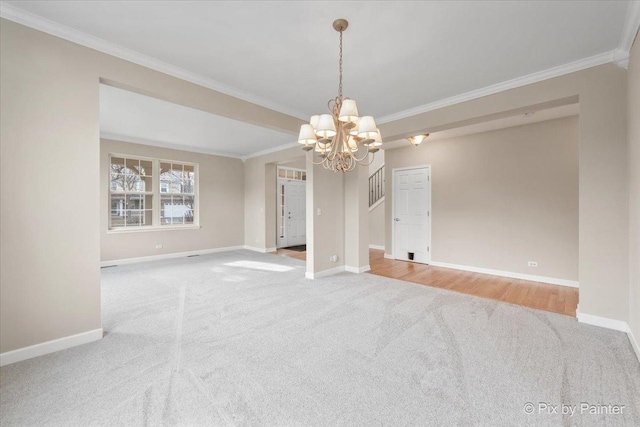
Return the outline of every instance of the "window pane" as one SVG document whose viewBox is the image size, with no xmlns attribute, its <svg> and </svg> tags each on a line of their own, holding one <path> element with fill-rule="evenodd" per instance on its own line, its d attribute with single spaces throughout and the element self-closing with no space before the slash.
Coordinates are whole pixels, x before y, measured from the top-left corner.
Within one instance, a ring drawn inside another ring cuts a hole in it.
<svg viewBox="0 0 640 427">
<path fill-rule="evenodd" d="M 113 173 L 117 173 L 119 174 L 124 173 L 124 159 L 122 158 L 112 157 L 111 160 L 111 172 Z"/>
<path fill-rule="evenodd" d="M 195 167 L 191 165 L 184 165 L 184 178 L 185 180 L 194 181 L 195 179 Z"/>
<path fill-rule="evenodd" d="M 137 175 L 139 170 L 139 160 L 135 159 L 126 159 L 126 165 L 125 174 L 128 174 Z"/>
<path fill-rule="evenodd" d="M 112 175 L 112 179 L 111 186 L 112 191 L 145 191 L 139 189 L 144 187 L 139 176 L 135 175 L 129 175 L 118 174 L 116 175 Z"/>
<path fill-rule="evenodd" d="M 171 224 L 172 214 L 172 200 L 170 195 L 161 195 L 161 224 L 164 225 Z"/>
<path fill-rule="evenodd" d="M 126 195 L 126 209 L 129 210 L 133 209 L 137 210 L 139 209 L 143 209 L 144 200 L 144 196 L 135 194 L 133 195 Z"/>
<path fill-rule="evenodd" d="M 127 210 L 126 213 L 126 219 L 125 219 L 127 228 L 128 227 L 135 226 L 139 226 L 141 223 L 142 211 L 138 210 Z"/>
<path fill-rule="evenodd" d="M 162 172 L 160 177 L 161 181 L 161 192 L 174 193 L 180 193 L 182 189 L 182 165 L 171 165 L 163 162 L 162 167 Z"/>
<path fill-rule="evenodd" d="M 138 191 L 141 191 L 152 192 L 153 190 L 153 178 L 150 176 L 145 176 L 141 178 L 141 190 Z"/>
<path fill-rule="evenodd" d="M 112 195 L 110 201 L 111 227 L 123 227 L 125 224 L 125 195 Z"/>
<path fill-rule="evenodd" d="M 182 182 L 182 186 L 181 191 L 183 193 L 189 194 L 193 194 L 195 185 L 194 186 L 194 181 L 190 180 L 186 180 Z"/>
<path fill-rule="evenodd" d="M 160 169 L 159 174 L 162 175 L 163 173 L 167 173 L 171 168 L 171 164 L 169 163 L 164 163 L 164 162 L 160 164 Z"/>
<path fill-rule="evenodd" d="M 286 175 L 286 171 L 283 169 L 278 169 L 278 177 L 284 178 Z"/>
<path fill-rule="evenodd" d="M 173 180 L 175 181 L 170 182 L 169 187 L 169 192 L 172 193 L 180 193 L 182 188 L 182 186 L 181 181 L 177 180 Z"/>
<path fill-rule="evenodd" d="M 140 173 L 141 175 L 152 176 L 152 161 L 148 160 L 141 160 L 140 163 Z"/>
<path fill-rule="evenodd" d="M 125 175 L 112 173 L 111 175 L 110 188 L 111 191 L 124 191 L 124 189 Z"/>
<path fill-rule="evenodd" d="M 183 204 L 184 224 L 194 224 L 195 204 L 194 196 L 183 196 Z"/>
</svg>

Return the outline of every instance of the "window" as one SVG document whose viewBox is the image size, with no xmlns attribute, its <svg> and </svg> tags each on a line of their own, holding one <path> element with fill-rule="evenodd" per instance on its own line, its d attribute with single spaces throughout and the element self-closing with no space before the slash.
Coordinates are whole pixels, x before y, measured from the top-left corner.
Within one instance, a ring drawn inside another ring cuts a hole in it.
<svg viewBox="0 0 640 427">
<path fill-rule="evenodd" d="M 110 155 L 110 185 L 109 189 L 110 209 L 109 229 L 114 230 L 137 230 L 192 226 L 197 225 L 197 190 L 197 165 L 170 161 Z"/>
<path fill-rule="evenodd" d="M 187 165 L 176 163 L 160 162 L 160 178 L 161 198 L 160 207 L 161 219 L 160 223 L 162 226 L 171 225 L 182 225 L 194 223 L 195 184 L 195 169 L 193 165 Z"/>
</svg>

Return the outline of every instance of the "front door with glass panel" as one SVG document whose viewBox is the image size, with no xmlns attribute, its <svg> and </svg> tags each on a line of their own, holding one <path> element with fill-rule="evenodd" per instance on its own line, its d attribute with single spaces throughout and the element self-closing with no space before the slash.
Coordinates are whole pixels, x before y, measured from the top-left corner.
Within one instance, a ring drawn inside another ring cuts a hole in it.
<svg viewBox="0 0 640 427">
<path fill-rule="evenodd" d="M 306 244 L 306 172 L 294 169 L 279 168 L 278 171 L 278 235 L 277 247 L 285 247 L 302 245 Z"/>
</svg>

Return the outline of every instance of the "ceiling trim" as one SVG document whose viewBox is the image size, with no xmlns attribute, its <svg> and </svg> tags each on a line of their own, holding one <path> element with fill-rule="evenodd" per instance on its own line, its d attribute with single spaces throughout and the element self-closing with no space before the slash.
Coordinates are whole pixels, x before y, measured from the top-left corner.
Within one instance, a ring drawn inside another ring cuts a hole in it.
<svg viewBox="0 0 640 427">
<path fill-rule="evenodd" d="M 150 146 L 175 150 L 184 151 L 230 158 L 244 160 L 242 156 L 235 154 L 202 148 L 198 147 L 186 146 L 141 138 L 121 135 L 104 132 L 100 132 L 100 139 L 104 139 Z"/>
<path fill-rule="evenodd" d="M 251 158 L 257 157 L 268 154 L 292 148 L 298 147 L 301 145 L 297 142 L 292 142 L 294 143 L 289 143 L 285 144 L 275 147 L 263 150 L 244 156 L 240 157 L 243 162 Z"/>
<path fill-rule="evenodd" d="M 4 18 L 49 34 L 148 68 L 225 94 L 284 114 L 304 120 L 308 120 L 307 114 L 292 109 L 258 96 L 224 84 L 204 76 L 194 73 L 182 68 L 99 38 L 21 9 L 5 2 L 0 2 L 0 17 Z"/>
<path fill-rule="evenodd" d="M 629 54 L 637 34 L 640 28 L 640 0 L 634 0 L 629 3 L 626 18 L 623 27 L 617 50 L 620 52 L 621 58 L 615 61 L 617 65 L 628 68 Z"/>
<path fill-rule="evenodd" d="M 516 88 L 579 71 L 596 66 L 606 64 L 614 61 L 616 57 L 616 53 L 620 54 L 618 49 L 596 55 L 559 66 L 513 79 L 468 92 L 448 98 L 381 117 L 375 121 L 380 124 L 391 122 L 445 107 L 491 95 L 507 90 Z"/>
</svg>

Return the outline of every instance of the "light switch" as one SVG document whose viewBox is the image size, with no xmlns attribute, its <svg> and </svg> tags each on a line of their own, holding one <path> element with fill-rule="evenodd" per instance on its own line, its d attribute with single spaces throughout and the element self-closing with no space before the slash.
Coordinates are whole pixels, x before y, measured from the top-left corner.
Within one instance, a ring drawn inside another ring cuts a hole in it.
<svg viewBox="0 0 640 427">
<path fill-rule="evenodd" d="M 320 216 L 322 215 L 322 211 L 321 208 L 317 208 L 317 215 Z"/>
</svg>

